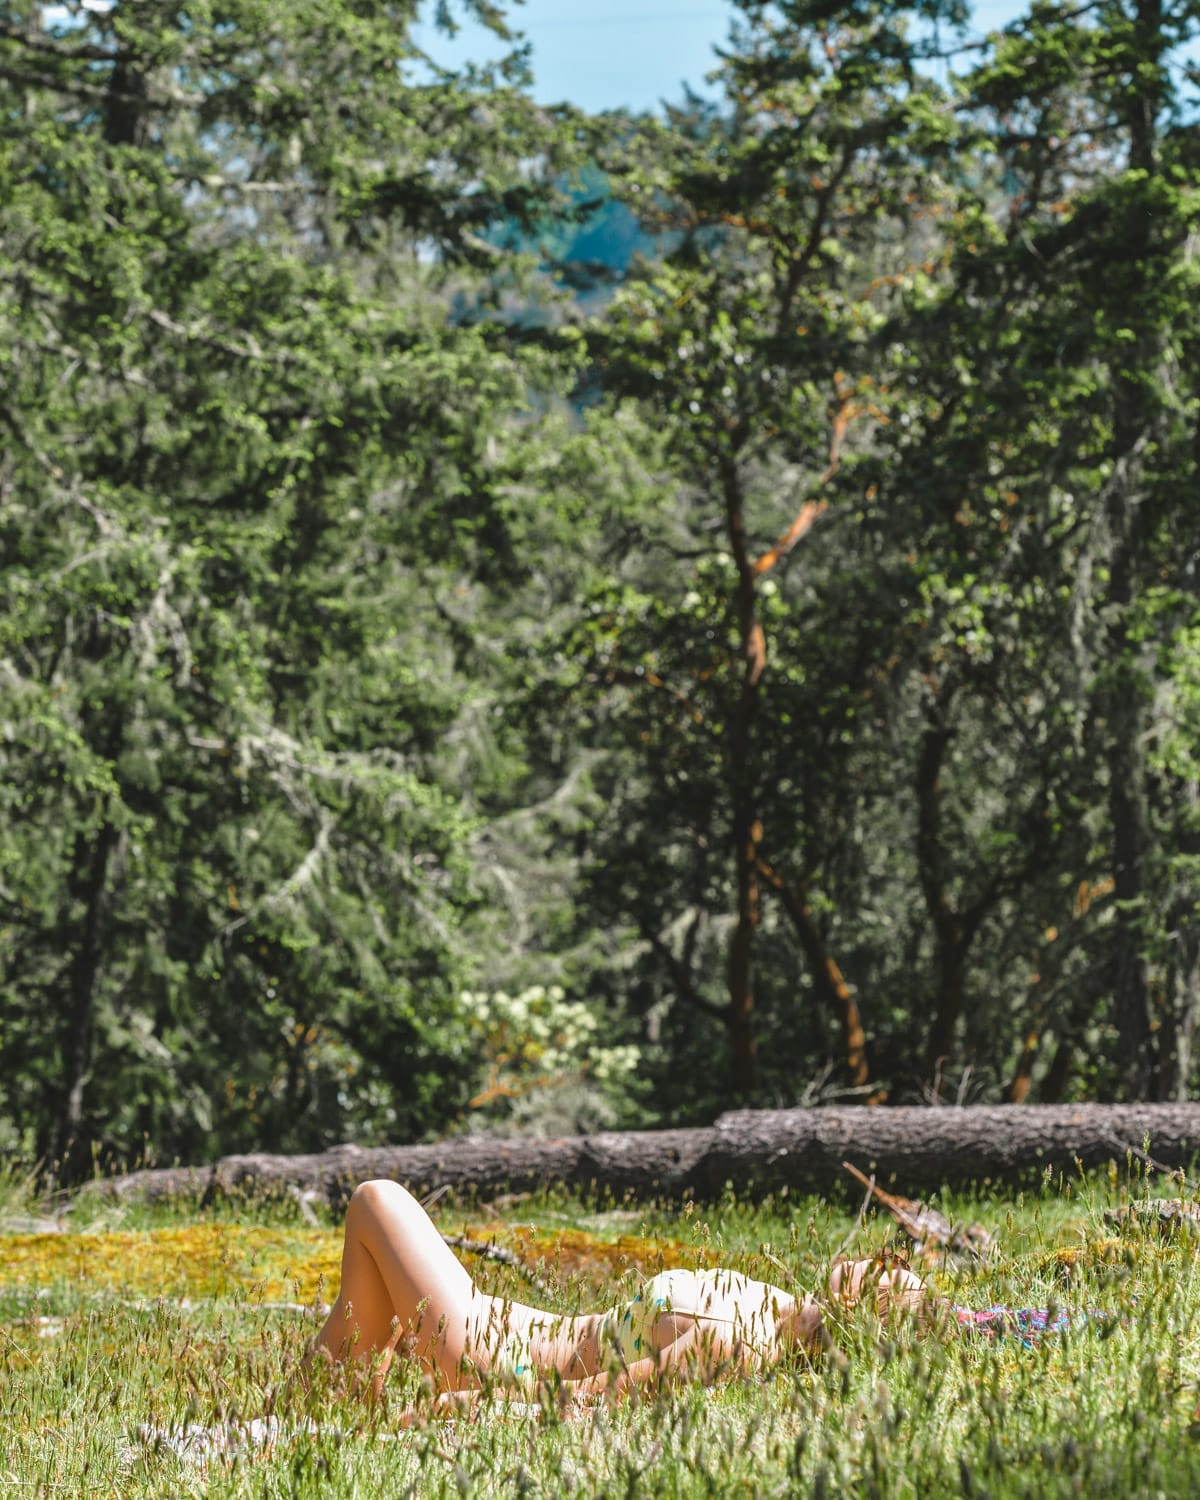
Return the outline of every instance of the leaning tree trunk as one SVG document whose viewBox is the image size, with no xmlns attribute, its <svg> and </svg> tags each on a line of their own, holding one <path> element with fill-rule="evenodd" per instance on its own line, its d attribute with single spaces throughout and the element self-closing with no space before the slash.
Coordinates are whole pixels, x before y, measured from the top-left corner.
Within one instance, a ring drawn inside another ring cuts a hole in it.
<svg viewBox="0 0 1200 1500">
<path fill-rule="evenodd" d="M 834 1108 L 728 1112 L 711 1127 L 555 1138 L 461 1139 L 435 1144 L 366 1149 L 344 1144 L 318 1156 L 245 1155 L 225 1158 L 209 1168 L 175 1168 L 140 1171 L 101 1185 L 123 1201 L 311 1192 L 333 1205 L 341 1205 L 358 1182 L 372 1177 L 396 1178 L 419 1194 L 446 1188 L 479 1195 L 553 1187 L 643 1198 L 717 1198 L 731 1185 L 743 1197 L 776 1193 L 828 1193 L 848 1184 L 845 1161 L 906 1193 L 921 1194 L 970 1183 L 1033 1183 L 1047 1172 L 1067 1175 L 1108 1163 L 1186 1168 L 1200 1155 L 1200 1104 L 1100 1106 Z"/>
</svg>

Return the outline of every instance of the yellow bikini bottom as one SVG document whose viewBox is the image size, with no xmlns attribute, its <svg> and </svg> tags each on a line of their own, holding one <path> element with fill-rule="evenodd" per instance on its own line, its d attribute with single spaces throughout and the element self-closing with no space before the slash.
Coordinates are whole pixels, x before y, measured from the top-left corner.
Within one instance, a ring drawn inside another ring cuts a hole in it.
<svg viewBox="0 0 1200 1500">
<path fill-rule="evenodd" d="M 670 1311 L 670 1272 L 664 1272 L 648 1281 L 629 1303 L 611 1309 L 602 1316 L 599 1327 L 600 1345 L 606 1359 L 616 1352 L 623 1364 L 628 1365 L 653 1353 L 658 1348 L 651 1331 L 655 1320 L 665 1311 Z M 529 1388 L 536 1384 L 539 1372 L 532 1353 L 530 1331 L 514 1329 L 505 1336 L 491 1359 L 489 1373 L 492 1380 L 502 1385 Z"/>
<path fill-rule="evenodd" d="M 657 1352 L 660 1346 L 654 1337 L 654 1326 L 661 1315 L 674 1310 L 671 1296 L 673 1284 L 678 1282 L 679 1272 L 665 1271 L 650 1279 L 628 1303 L 612 1309 L 603 1316 L 600 1327 L 602 1347 L 606 1350 L 615 1350 L 624 1364 L 628 1365 Z"/>
</svg>

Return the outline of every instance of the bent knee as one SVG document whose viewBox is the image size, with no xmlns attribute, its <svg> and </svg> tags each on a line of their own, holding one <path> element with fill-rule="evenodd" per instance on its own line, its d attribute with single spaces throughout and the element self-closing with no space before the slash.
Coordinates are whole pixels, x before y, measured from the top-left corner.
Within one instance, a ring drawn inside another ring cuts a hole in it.
<svg viewBox="0 0 1200 1500">
<path fill-rule="evenodd" d="M 347 1211 L 347 1215 L 377 1214 L 380 1210 L 404 1201 L 412 1201 L 411 1196 L 402 1185 L 390 1179 L 372 1179 L 360 1183 L 354 1190 L 350 1198 Z"/>
</svg>

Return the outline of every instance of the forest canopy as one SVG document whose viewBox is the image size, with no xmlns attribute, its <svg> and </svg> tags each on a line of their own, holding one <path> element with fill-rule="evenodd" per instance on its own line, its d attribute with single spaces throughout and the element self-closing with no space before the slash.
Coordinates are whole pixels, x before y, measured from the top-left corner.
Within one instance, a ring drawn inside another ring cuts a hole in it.
<svg viewBox="0 0 1200 1500">
<path fill-rule="evenodd" d="M 1003 30 L 981 35 L 964 4 L 741 0 L 708 96 L 686 95 L 656 115 L 599 114 L 535 103 L 514 17 L 490 0 L 433 6 L 443 26 L 471 13 L 512 44 L 504 62 L 451 73 L 419 55 L 416 0 L 120 0 L 114 5 L 0 3 L 0 1148 L 74 1177 L 105 1161 L 413 1140 L 448 1132 L 694 1123 L 731 1104 L 1187 1099 L 1200 1009 L 1200 2 L 1039 0 Z"/>
</svg>

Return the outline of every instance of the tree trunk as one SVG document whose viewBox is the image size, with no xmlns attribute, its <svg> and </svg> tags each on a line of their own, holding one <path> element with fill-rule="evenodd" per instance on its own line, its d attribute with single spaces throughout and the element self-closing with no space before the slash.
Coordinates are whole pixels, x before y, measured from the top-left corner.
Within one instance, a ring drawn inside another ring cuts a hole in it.
<svg viewBox="0 0 1200 1500">
<path fill-rule="evenodd" d="M 140 144 L 143 130 L 146 98 L 146 79 L 143 70 L 121 42 L 110 76 L 103 116 L 104 139 L 112 146 L 130 146 Z"/>
<path fill-rule="evenodd" d="M 1180 964 L 1178 975 L 1172 975 L 1172 993 L 1168 995 L 1168 1016 L 1164 1019 L 1160 1043 L 1159 1094 L 1162 1099 L 1183 1101 L 1187 1098 L 1192 1066 L 1195 1033 L 1200 1017 L 1200 958 L 1196 954 L 1194 942 L 1186 943 L 1188 957 Z"/>
<path fill-rule="evenodd" d="M 356 1183 L 375 1176 L 399 1179 L 420 1195 L 443 1187 L 478 1195 L 557 1188 L 648 1198 L 717 1200 L 732 1184 L 743 1198 L 783 1192 L 829 1194 L 847 1186 L 846 1160 L 906 1194 L 928 1194 L 948 1185 L 1036 1184 L 1047 1171 L 1075 1176 L 1077 1169 L 1141 1159 L 1146 1148 L 1157 1166 L 1184 1168 L 1200 1153 L 1200 1104 L 1106 1106 L 836 1108 L 732 1112 L 705 1128 L 554 1138 L 462 1139 L 427 1145 L 363 1148 L 345 1144 L 318 1156 L 245 1155 L 225 1158 L 212 1167 L 138 1171 L 100 1186 L 102 1191 L 126 1202 L 314 1192 L 332 1205 L 343 1205 Z"/>
<path fill-rule="evenodd" d="M 1159 1093 L 1148 967 L 1144 954 L 1147 887 L 1147 856 L 1153 842 L 1146 779 L 1148 680 L 1139 657 L 1144 648 L 1129 634 L 1140 596 L 1140 568 L 1147 499 L 1140 454 L 1154 437 L 1158 410 L 1147 398 L 1145 374 L 1162 366 L 1162 347 L 1154 305 L 1146 306 L 1144 291 L 1124 313 L 1135 330 L 1136 340 L 1128 355 L 1128 366 L 1114 370 L 1115 397 L 1113 455 L 1119 481 L 1111 486 L 1106 510 L 1112 542 L 1108 599 L 1114 620 L 1108 635 L 1108 655 L 1112 665 L 1103 702 L 1108 733 L 1109 805 L 1113 834 L 1113 867 L 1116 901 L 1116 948 L 1112 975 L 1114 1010 L 1122 1068 L 1122 1093 L 1131 1100 Z M 1159 62 L 1164 50 L 1161 0 L 1136 0 L 1132 47 L 1139 66 L 1132 70 L 1125 99 L 1130 165 L 1151 180 L 1159 175 L 1156 119 L 1163 104 L 1162 86 L 1150 64 Z M 1120 245 L 1130 266 L 1142 266 L 1149 260 L 1152 228 L 1148 212 L 1129 214 Z"/>
<path fill-rule="evenodd" d="M 83 1146 L 82 1133 L 84 1091 L 91 1065 L 95 1021 L 96 993 L 104 947 L 104 925 L 110 903 L 109 864 L 120 835 L 112 824 L 106 820 L 92 840 L 77 839 L 74 888 L 84 907 L 82 930 L 67 974 L 67 999 L 62 1036 L 63 1094 L 50 1160 L 50 1172 L 71 1181 Z"/>
<path fill-rule="evenodd" d="M 1042 1084 L 1041 1095 L 1047 1105 L 1055 1105 L 1066 1091 L 1075 1059 L 1076 1045 L 1073 1038 L 1061 1038 L 1058 1042 L 1056 1049 Z"/>
<path fill-rule="evenodd" d="M 1024 1104 L 1028 1097 L 1032 1082 L 1032 1074 L 1040 1042 L 1039 1028 L 1027 1032 L 1014 1074 L 1005 1092 L 1006 1101 L 1011 1104 Z"/>
<path fill-rule="evenodd" d="M 738 699 L 732 710 L 727 740 L 737 901 L 736 921 L 728 957 L 729 1013 L 734 1088 L 743 1099 L 752 1096 L 756 1081 L 756 1044 L 753 1013 L 753 946 L 760 919 L 760 895 L 758 881 L 758 849 L 763 833 L 757 814 L 753 756 L 753 725 L 758 706 L 760 678 L 765 665 L 765 639 L 757 618 L 755 581 L 745 534 L 744 499 L 736 460 L 731 457 L 722 462 L 721 471 L 727 530 L 738 574 L 737 599 L 739 637 L 744 669 Z"/>
<path fill-rule="evenodd" d="M 1186 1100 L 1191 1075 L 1195 1032 L 1200 1020 L 1200 940 L 1195 921 L 1195 888 L 1186 869 L 1176 876 L 1182 887 L 1172 905 L 1169 930 L 1174 952 L 1167 973 L 1164 1012 L 1159 1036 L 1158 1097 L 1163 1100 Z M 1197 813 L 1200 808 L 1200 786 L 1193 780 L 1183 790 L 1185 829 L 1179 837 L 1179 853 L 1193 868 L 1200 853 L 1200 832 L 1196 832 Z"/>
<path fill-rule="evenodd" d="M 798 889 L 765 861 L 759 860 L 759 869 L 764 878 L 776 889 L 791 920 L 810 972 L 816 992 L 824 1005 L 839 1017 L 842 1033 L 842 1061 L 847 1080 L 852 1087 L 864 1087 L 869 1079 L 865 1036 L 858 1004 L 830 950 L 805 898 L 805 882 Z"/>
<path fill-rule="evenodd" d="M 1151 1026 L 1148 966 L 1144 957 L 1145 862 L 1149 844 L 1149 820 L 1145 784 L 1143 739 L 1144 723 L 1139 675 L 1129 658 L 1133 648 L 1122 620 L 1111 632 L 1111 650 L 1117 663 L 1105 713 L 1109 721 L 1109 803 L 1113 834 L 1116 928 L 1112 979 L 1114 1011 L 1122 1069 L 1122 1088 L 1126 1099 L 1149 1098 L 1155 1071 L 1154 1042 Z M 1131 566 L 1118 560 L 1114 563 L 1112 593 L 1123 614 L 1132 608 Z"/>
<path fill-rule="evenodd" d="M 918 875 L 934 935 L 936 973 L 931 1018 L 925 1046 L 925 1071 L 936 1089 L 944 1063 L 952 1053 L 955 1034 L 963 1008 L 967 950 L 972 934 L 950 901 L 941 838 L 941 773 L 945 752 L 954 734 L 947 717 L 954 690 L 943 685 L 929 712 L 929 719 L 919 750 L 916 778 Z"/>
</svg>

